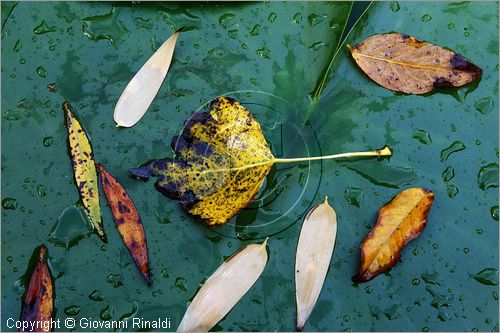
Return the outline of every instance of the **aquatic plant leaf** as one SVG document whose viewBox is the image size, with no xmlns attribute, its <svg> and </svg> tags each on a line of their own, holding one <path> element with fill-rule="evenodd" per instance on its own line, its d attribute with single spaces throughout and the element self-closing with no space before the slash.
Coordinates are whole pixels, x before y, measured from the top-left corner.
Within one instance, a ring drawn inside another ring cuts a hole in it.
<svg viewBox="0 0 500 333">
<path fill-rule="evenodd" d="M 52 331 L 51 322 L 53 318 L 54 302 L 53 285 L 50 270 L 46 262 L 47 256 L 47 248 L 43 245 L 38 248 L 38 256 L 36 265 L 31 275 L 28 287 L 23 298 L 20 320 L 25 323 L 29 323 L 29 327 L 19 329 L 21 331 Z"/>
<path fill-rule="evenodd" d="M 324 203 L 316 206 L 310 210 L 304 220 L 300 234 L 296 253 L 295 274 L 297 313 L 296 327 L 300 332 L 312 311 L 318 299 L 324 283 L 329 267 L 335 244 L 337 229 L 337 221 L 336 214 L 332 207 L 328 204 L 328 198 L 325 198 Z"/>
<path fill-rule="evenodd" d="M 159 48 L 148 60 L 136 74 L 128 84 L 124 90 L 117 103 L 114 112 L 114 119 L 118 126 L 125 127 L 130 127 L 136 124 L 146 112 L 159 90 L 165 78 L 171 63 L 176 43 L 180 30 L 178 30 L 168 39 Z"/>
<path fill-rule="evenodd" d="M 428 190 L 421 188 L 411 188 L 401 192 L 390 202 L 380 209 L 377 221 L 375 225 L 365 238 L 361 245 L 361 266 L 359 274 L 353 277 L 353 281 L 360 282 L 368 281 L 391 268 L 398 262 L 401 251 L 406 244 L 421 234 L 427 222 L 427 216 L 434 199 L 434 193 Z"/>
<path fill-rule="evenodd" d="M 409 94 L 423 94 L 442 86 L 460 87 L 477 79 L 481 76 L 482 70 L 463 57 L 451 51 L 427 42 L 422 42 L 410 36 L 399 33 L 391 33 L 371 36 L 353 47 L 348 46 L 352 56 L 363 72 L 380 85 L 388 89 Z"/>
<path fill-rule="evenodd" d="M 63 109 L 65 113 L 68 136 L 75 181 L 78 188 L 83 205 L 92 224 L 102 241 L 106 243 L 107 239 L 103 226 L 100 208 L 97 173 L 94 160 L 91 144 L 87 135 L 79 121 L 73 114 L 73 110 L 68 101 L 63 102 Z"/>
<path fill-rule="evenodd" d="M 258 191 L 274 163 L 285 163 L 355 156 L 386 156 L 391 154 L 390 148 L 368 152 L 360 152 L 323 156 L 286 159 L 277 159 L 272 154 L 261 130 L 260 125 L 247 109 L 235 100 L 227 97 L 218 97 L 212 101 L 211 110 L 207 113 L 195 113 L 185 124 L 182 134 L 173 138 L 171 145 L 178 159 L 160 159 L 142 167 L 130 169 L 131 174 L 144 180 L 151 176 L 158 177 L 155 186 L 163 194 L 178 201 L 187 212 L 204 220 L 209 226 L 226 223 L 252 200 Z"/>
<path fill-rule="evenodd" d="M 149 275 L 149 265 L 146 236 L 142 222 L 138 212 L 132 200 L 118 181 L 98 162 L 97 166 L 99 170 L 101 181 L 104 191 L 106 197 L 113 214 L 119 233 L 124 243 L 147 284 L 150 285 L 151 283 Z"/>
<path fill-rule="evenodd" d="M 185 313 L 176 332 L 207 332 L 229 313 L 229 312 L 250 289 L 262 273 L 266 265 L 268 257 L 266 249 L 267 239 L 261 244 L 251 244 L 244 247 L 234 254 L 217 269 L 208 279 L 197 293 Z"/>
</svg>

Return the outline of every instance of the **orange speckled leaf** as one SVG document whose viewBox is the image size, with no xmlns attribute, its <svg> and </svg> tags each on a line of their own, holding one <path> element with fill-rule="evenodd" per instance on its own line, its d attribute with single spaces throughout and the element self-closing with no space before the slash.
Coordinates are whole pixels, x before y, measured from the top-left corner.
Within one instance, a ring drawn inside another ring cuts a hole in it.
<svg viewBox="0 0 500 333">
<path fill-rule="evenodd" d="M 27 327 L 20 328 L 20 331 L 44 331 L 48 332 L 52 330 L 51 322 L 53 315 L 53 304 L 54 304 L 52 279 L 49 268 L 46 263 L 47 249 L 44 245 L 39 247 L 37 263 L 31 275 L 28 287 L 25 293 L 22 305 L 21 316 L 20 320 L 25 323 Z"/>
<path fill-rule="evenodd" d="M 358 282 L 365 282 L 390 269 L 398 262 L 402 248 L 410 241 L 420 235 L 426 225 L 428 212 L 432 205 L 434 198 L 434 193 L 428 190 L 421 188 L 410 188 L 410 189 L 400 192 L 393 200 L 380 209 L 377 221 L 375 225 L 365 238 L 361 246 L 361 266 L 359 274 L 353 277 L 353 281 Z"/>
<path fill-rule="evenodd" d="M 97 174 L 91 145 L 88 137 L 79 121 L 75 117 L 71 106 L 66 100 L 63 104 L 63 108 L 66 118 L 66 124 L 69 140 L 69 144 L 71 152 L 71 157 L 75 180 L 85 209 L 90 220 L 97 233 L 103 242 L 107 243 L 107 238 L 105 233 L 103 227 L 99 202 L 99 198 Z"/>
<path fill-rule="evenodd" d="M 129 252 L 133 258 L 144 279 L 148 285 L 150 285 L 149 268 L 146 238 L 142 222 L 137 210 L 133 202 L 124 189 L 112 175 L 104 169 L 100 162 L 97 166 L 99 170 L 101 181 L 106 197 L 111 209 L 119 232 Z"/>
<path fill-rule="evenodd" d="M 450 50 L 425 42 L 419 41 L 413 37 L 399 33 L 389 33 L 371 36 L 353 47 L 348 46 L 352 56 L 363 72 L 380 85 L 388 89 L 409 94 L 423 94 L 431 91 L 440 86 L 460 87 L 477 79 L 481 76 L 482 70 L 463 57 Z"/>
</svg>

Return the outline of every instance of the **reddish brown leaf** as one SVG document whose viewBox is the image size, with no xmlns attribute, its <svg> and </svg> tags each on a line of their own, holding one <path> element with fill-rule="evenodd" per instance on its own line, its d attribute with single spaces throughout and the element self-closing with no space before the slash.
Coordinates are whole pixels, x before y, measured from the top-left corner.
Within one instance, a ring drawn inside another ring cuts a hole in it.
<svg viewBox="0 0 500 333">
<path fill-rule="evenodd" d="M 146 238 L 142 222 L 137 210 L 133 202 L 124 189 L 114 177 L 104 169 L 100 162 L 97 166 L 99 170 L 101 180 L 105 195 L 112 211 L 118 230 L 126 247 L 133 258 L 143 277 L 147 284 L 150 285 L 149 268 Z"/>
<path fill-rule="evenodd" d="M 420 235 L 426 225 L 428 213 L 432 205 L 434 198 L 434 193 L 422 188 L 410 188 L 410 189 L 400 192 L 393 200 L 380 209 L 377 221 L 375 225 L 365 238 L 361 246 L 361 266 L 359 274 L 353 277 L 353 281 L 360 282 L 364 282 L 370 280 L 393 267 L 398 261 L 400 256 L 400 252 L 407 243 Z"/>
<path fill-rule="evenodd" d="M 49 268 L 46 263 L 47 249 L 44 245 L 39 247 L 38 259 L 35 267 L 31 275 L 28 287 L 25 293 L 22 305 L 20 320 L 24 323 L 29 323 L 28 327 L 22 327 L 19 331 L 51 331 L 52 327 L 51 323 L 53 315 L 53 304 L 54 300 L 52 279 Z"/>
</svg>

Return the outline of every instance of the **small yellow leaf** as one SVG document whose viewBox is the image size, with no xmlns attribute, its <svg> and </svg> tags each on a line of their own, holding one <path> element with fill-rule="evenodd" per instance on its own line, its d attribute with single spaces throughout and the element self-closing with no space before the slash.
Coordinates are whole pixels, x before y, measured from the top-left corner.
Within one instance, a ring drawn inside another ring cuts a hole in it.
<svg viewBox="0 0 500 333">
<path fill-rule="evenodd" d="M 391 33 L 371 36 L 353 47 L 348 46 L 353 58 L 364 73 L 380 85 L 388 89 L 409 94 L 422 94 L 432 91 L 437 87 L 444 86 L 460 87 L 477 79 L 481 76 L 482 70 L 478 67 L 454 52 L 427 42 L 421 42 L 413 37 L 399 33 Z"/>
<path fill-rule="evenodd" d="M 434 193 L 428 190 L 421 188 L 411 188 L 400 193 L 390 202 L 380 209 L 377 221 L 372 230 L 368 233 L 361 246 L 361 266 L 359 274 L 353 278 L 353 281 L 364 282 L 372 279 L 378 275 L 388 270 L 398 262 L 401 251 L 406 244 L 421 234 L 427 222 L 427 216 L 434 199 Z"/>
<path fill-rule="evenodd" d="M 63 109 L 65 113 L 68 136 L 75 181 L 79 191 L 84 207 L 91 222 L 97 233 L 104 243 L 108 241 L 104 231 L 99 203 L 99 199 L 98 182 L 96 168 L 94 161 L 92 149 L 90 142 L 81 124 L 75 117 L 71 105 L 66 100 L 63 104 Z"/>
</svg>

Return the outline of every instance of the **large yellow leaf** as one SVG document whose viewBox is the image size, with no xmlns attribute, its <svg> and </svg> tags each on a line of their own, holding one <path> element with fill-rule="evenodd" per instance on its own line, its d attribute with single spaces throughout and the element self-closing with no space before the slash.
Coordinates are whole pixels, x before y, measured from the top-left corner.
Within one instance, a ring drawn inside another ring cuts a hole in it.
<svg viewBox="0 0 500 333">
<path fill-rule="evenodd" d="M 449 86 L 458 87 L 478 79 L 482 72 L 480 68 L 454 52 L 427 42 L 421 42 L 413 37 L 399 33 L 390 33 L 371 36 L 353 47 L 348 46 L 353 58 L 361 69 L 373 80 L 385 88 L 410 94 L 421 94 L 429 92 L 440 86 Z"/>
<path fill-rule="evenodd" d="M 65 111 L 67 132 L 68 133 L 72 164 L 74 172 L 75 181 L 78 188 L 83 205 L 92 224 L 100 238 L 107 243 L 107 238 L 105 233 L 103 227 L 99 203 L 99 199 L 98 182 L 96 168 L 94 161 L 92 149 L 90 142 L 81 124 L 75 117 L 71 105 L 66 100 L 63 104 L 63 110 Z"/>
<path fill-rule="evenodd" d="M 398 262 L 402 248 L 410 241 L 420 235 L 426 225 L 427 219 L 427 215 L 434 199 L 434 193 L 422 188 L 411 188 L 400 193 L 390 202 L 379 210 L 378 220 L 372 230 L 368 233 L 361 246 L 361 266 L 359 274 L 352 279 L 355 281 L 362 282 L 370 280 L 393 267 Z"/>
<path fill-rule="evenodd" d="M 392 154 L 388 148 L 375 151 L 290 159 L 278 159 L 273 156 L 258 123 L 248 110 L 235 100 L 227 97 L 220 97 L 212 101 L 211 110 L 207 113 L 195 113 L 186 123 L 181 135 L 173 138 L 172 147 L 178 159 L 163 159 L 157 160 L 148 165 L 129 170 L 134 176 L 144 179 L 153 176 L 158 177 L 155 187 L 165 195 L 179 201 L 183 208 L 193 215 L 199 217 L 210 225 L 222 224 L 227 222 L 253 199 L 274 163 L 285 163 L 333 158 L 357 156 L 382 156 Z"/>
</svg>

